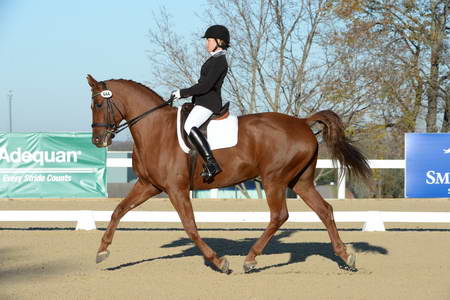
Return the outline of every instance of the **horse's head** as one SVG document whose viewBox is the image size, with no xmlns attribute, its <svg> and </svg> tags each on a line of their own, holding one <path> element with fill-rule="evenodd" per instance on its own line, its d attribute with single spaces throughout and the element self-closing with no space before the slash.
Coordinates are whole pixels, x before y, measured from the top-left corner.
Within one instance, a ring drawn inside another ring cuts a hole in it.
<svg viewBox="0 0 450 300">
<path fill-rule="evenodd" d="M 113 95 L 112 91 L 108 89 L 105 82 L 97 82 L 90 74 L 86 77 L 91 88 L 92 96 L 91 111 L 92 109 L 92 143 L 98 147 L 107 147 L 111 144 L 116 132 L 117 126 L 124 117 L 112 99 Z"/>
</svg>

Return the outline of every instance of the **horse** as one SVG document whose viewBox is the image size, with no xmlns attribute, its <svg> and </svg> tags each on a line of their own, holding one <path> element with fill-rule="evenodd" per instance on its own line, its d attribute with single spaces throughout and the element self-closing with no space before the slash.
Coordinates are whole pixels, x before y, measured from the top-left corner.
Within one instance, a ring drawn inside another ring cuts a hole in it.
<svg viewBox="0 0 450 300">
<path fill-rule="evenodd" d="M 365 180 L 370 180 L 371 170 L 364 155 L 351 142 L 345 135 L 343 122 L 337 114 L 330 110 L 320 111 L 307 118 L 300 118 L 280 113 L 268 112 L 238 116 L 238 144 L 233 147 L 214 150 L 214 154 L 223 170 L 209 183 L 203 181 L 200 175 L 201 165 L 197 164 L 194 175 L 190 176 L 189 167 L 190 156 L 182 151 L 177 141 L 177 110 L 151 89 L 132 80 L 114 79 L 99 82 L 90 75 L 86 75 L 92 94 L 92 143 L 98 147 L 106 147 L 110 145 L 115 134 L 121 130 L 124 124 L 119 124 L 124 120 L 129 127 L 134 143 L 132 155 L 132 165 L 138 179 L 128 194 L 117 206 L 114 210 L 107 228 L 102 237 L 96 256 L 96 263 L 104 261 L 110 254 L 108 247 L 112 242 L 114 233 L 121 219 L 126 213 L 152 197 L 163 192 L 167 193 L 171 203 L 178 214 L 186 233 L 213 268 L 224 273 L 231 273 L 227 257 L 220 257 L 204 241 L 198 233 L 190 197 L 190 190 L 201 190 L 231 186 L 260 176 L 263 185 L 270 213 L 270 221 L 262 234 L 252 246 L 244 260 L 243 267 L 246 273 L 254 271 L 257 265 L 256 256 L 260 255 L 270 240 L 281 226 L 288 220 L 289 215 L 286 202 L 286 187 L 291 188 L 318 216 L 327 229 L 334 252 L 342 261 L 342 265 L 349 270 L 356 270 L 356 255 L 347 250 L 339 235 L 334 219 L 332 206 L 324 200 L 315 188 L 314 177 L 318 155 L 318 141 L 311 128 L 312 124 L 318 123 L 322 125 L 322 135 L 334 162 L 338 161 L 344 170 Z"/>
</svg>

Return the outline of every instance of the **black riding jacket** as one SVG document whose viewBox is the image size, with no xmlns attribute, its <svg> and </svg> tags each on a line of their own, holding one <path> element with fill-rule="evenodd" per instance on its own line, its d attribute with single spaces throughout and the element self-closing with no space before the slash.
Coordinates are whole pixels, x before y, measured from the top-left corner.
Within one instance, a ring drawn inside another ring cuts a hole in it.
<svg viewBox="0 0 450 300">
<path fill-rule="evenodd" d="M 189 88 L 181 89 L 180 94 L 181 98 L 184 98 L 192 96 L 192 103 L 208 108 L 216 114 L 219 113 L 222 106 L 221 89 L 223 82 L 228 70 L 228 64 L 226 58 L 225 51 L 221 51 L 211 56 L 203 65 L 202 64 L 200 78 L 197 83 Z"/>
</svg>

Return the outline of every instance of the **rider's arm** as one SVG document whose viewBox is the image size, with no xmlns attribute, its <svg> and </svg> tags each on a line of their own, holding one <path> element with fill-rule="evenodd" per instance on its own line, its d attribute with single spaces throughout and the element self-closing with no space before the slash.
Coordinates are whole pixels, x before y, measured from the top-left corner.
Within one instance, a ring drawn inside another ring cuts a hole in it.
<svg viewBox="0 0 450 300">
<path fill-rule="evenodd" d="M 212 61 L 205 79 L 189 88 L 182 89 L 180 90 L 181 98 L 185 98 L 187 97 L 205 94 L 211 90 L 223 72 L 226 72 L 227 68 L 226 59 L 215 59 Z"/>
</svg>

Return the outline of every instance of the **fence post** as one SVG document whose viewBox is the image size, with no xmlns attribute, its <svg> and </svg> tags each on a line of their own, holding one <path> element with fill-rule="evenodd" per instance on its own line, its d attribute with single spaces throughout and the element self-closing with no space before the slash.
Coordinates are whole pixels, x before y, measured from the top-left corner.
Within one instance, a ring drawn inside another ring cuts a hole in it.
<svg viewBox="0 0 450 300">
<path fill-rule="evenodd" d="M 96 226 L 93 214 L 93 212 L 88 210 L 82 210 L 84 211 L 79 211 L 79 215 L 76 227 L 76 230 L 92 230 L 96 229 Z"/>
<path fill-rule="evenodd" d="M 366 222 L 365 222 L 363 227 L 363 231 L 385 231 L 385 228 L 383 220 L 380 211 L 368 211 L 367 213 L 367 217 Z"/>
<path fill-rule="evenodd" d="M 346 183 L 346 173 L 345 169 L 341 169 L 339 165 L 338 170 L 338 199 L 343 200 L 345 199 Z"/>
</svg>

